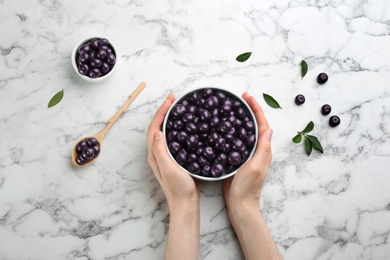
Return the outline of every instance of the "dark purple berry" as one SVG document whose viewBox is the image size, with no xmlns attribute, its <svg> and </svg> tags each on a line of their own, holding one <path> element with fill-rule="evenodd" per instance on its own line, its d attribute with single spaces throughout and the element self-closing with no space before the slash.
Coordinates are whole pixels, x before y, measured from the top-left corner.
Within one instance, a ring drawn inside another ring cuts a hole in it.
<svg viewBox="0 0 390 260">
<path fill-rule="evenodd" d="M 106 58 L 107 54 L 108 53 L 104 50 L 99 50 L 97 53 L 97 58 L 102 59 L 102 60 Z"/>
<path fill-rule="evenodd" d="M 188 137 L 187 135 L 186 142 L 187 146 L 190 148 L 196 148 L 198 140 L 198 136 L 194 135 L 189 135 Z"/>
<path fill-rule="evenodd" d="M 232 124 L 228 121 L 224 121 L 220 123 L 218 127 L 220 132 L 224 134 L 226 134 L 230 132 L 232 128 Z"/>
<path fill-rule="evenodd" d="M 339 117 L 335 115 L 333 116 L 331 116 L 329 120 L 329 124 L 331 127 L 335 127 L 339 125 L 340 123 L 341 122 Z"/>
<path fill-rule="evenodd" d="M 215 158 L 215 153 L 212 147 L 208 146 L 204 147 L 203 151 L 203 155 L 208 159 L 211 160 Z"/>
<path fill-rule="evenodd" d="M 79 57 L 79 61 L 83 63 L 85 63 L 89 61 L 90 60 L 90 56 L 88 52 L 84 52 L 80 54 Z"/>
<path fill-rule="evenodd" d="M 76 160 L 77 164 L 82 165 L 86 164 L 88 161 L 89 160 L 86 160 L 80 153 L 76 158 Z"/>
<path fill-rule="evenodd" d="M 86 140 L 88 146 L 91 147 L 92 147 L 98 144 L 98 140 L 94 137 L 91 137 Z"/>
<path fill-rule="evenodd" d="M 183 149 L 182 149 L 177 153 L 176 158 L 176 162 L 177 160 L 178 164 L 183 166 L 187 161 L 187 152 Z"/>
<path fill-rule="evenodd" d="M 224 169 L 221 163 L 214 163 L 211 167 L 211 168 L 210 172 L 213 177 L 218 177 L 222 176 L 223 172 L 224 174 Z"/>
<path fill-rule="evenodd" d="M 85 147 L 82 152 L 81 154 L 83 158 L 84 157 L 87 160 L 89 160 L 93 158 L 94 156 L 94 149 L 90 147 Z"/>
<path fill-rule="evenodd" d="M 177 119 L 181 118 L 187 111 L 187 109 L 185 105 L 181 104 L 178 104 L 173 107 L 171 112 L 174 118 Z"/>
<path fill-rule="evenodd" d="M 228 162 L 232 165 L 238 165 L 240 164 L 242 159 L 240 153 L 236 151 L 231 151 L 228 155 Z"/>
<path fill-rule="evenodd" d="M 83 63 L 78 66 L 78 71 L 79 69 L 80 74 L 84 75 L 88 75 L 90 69 L 88 65 Z"/>
<path fill-rule="evenodd" d="M 295 97 L 295 101 L 296 105 L 301 105 L 305 103 L 305 97 L 301 94 L 300 94 Z"/>
<path fill-rule="evenodd" d="M 116 58 L 114 54 L 112 53 L 108 53 L 107 56 L 106 60 L 108 61 L 106 62 L 112 65 L 114 65 L 116 61 Z"/>
<path fill-rule="evenodd" d="M 194 174 L 199 174 L 200 172 L 200 165 L 196 162 L 191 162 L 188 167 L 188 171 Z"/>
<path fill-rule="evenodd" d="M 173 128 L 177 130 L 181 130 L 184 126 L 184 123 L 180 120 L 175 120 L 173 123 Z"/>
<path fill-rule="evenodd" d="M 102 60 L 101 60 L 97 58 L 92 58 L 90 61 L 90 65 L 95 68 L 99 68 L 102 64 Z"/>
<path fill-rule="evenodd" d="M 320 84 L 322 84 L 326 83 L 328 79 L 328 75 L 325 73 L 320 73 L 317 78 L 317 82 Z"/>
<path fill-rule="evenodd" d="M 198 128 L 195 123 L 189 123 L 185 125 L 185 128 L 187 132 L 192 134 L 197 133 L 198 129 Z"/>
<path fill-rule="evenodd" d="M 209 111 L 205 109 L 203 109 L 200 114 L 200 117 L 202 121 L 207 122 L 210 120 L 211 116 L 211 115 Z"/>
<path fill-rule="evenodd" d="M 84 148 L 87 147 L 87 143 L 86 141 L 82 141 L 78 143 L 76 149 L 77 153 L 80 154 L 81 154 Z"/>
<path fill-rule="evenodd" d="M 103 74 L 107 74 L 110 70 L 110 66 L 105 62 L 103 62 L 101 66 L 101 71 Z"/>
<path fill-rule="evenodd" d="M 108 41 L 109 43 L 108 39 L 104 38 L 100 38 L 102 39 L 99 39 L 99 45 L 108 45 Z"/>
<path fill-rule="evenodd" d="M 95 38 L 96 39 L 92 39 L 90 42 L 91 47 L 94 49 L 98 49 L 99 47 L 99 39 Z"/>
<path fill-rule="evenodd" d="M 97 157 L 100 153 L 100 146 L 98 145 L 96 145 L 92 147 L 94 151 L 94 157 Z"/>
<path fill-rule="evenodd" d="M 203 97 L 206 98 L 211 97 L 209 96 L 213 95 L 213 90 L 209 88 L 208 88 L 204 90 L 203 93 Z"/>
<path fill-rule="evenodd" d="M 182 121 L 186 124 L 194 121 L 195 117 L 192 113 L 187 113 L 182 116 Z"/>
<path fill-rule="evenodd" d="M 186 131 L 178 131 L 176 137 L 176 139 L 180 142 L 184 142 L 186 139 L 188 135 Z M 171 132 L 173 132 L 172 130 Z"/>
<path fill-rule="evenodd" d="M 88 72 L 89 77 L 93 78 L 97 78 L 101 75 L 101 71 L 97 68 L 92 68 L 91 70 L 90 68 L 89 74 Z"/>
<path fill-rule="evenodd" d="M 246 137 L 245 142 L 245 144 L 248 146 L 253 146 L 255 144 L 256 138 L 254 134 L 250 134 Z"/>
<path fill-rule="evenodd" d="M 170 143 L 169 142 L 168 148 L 170 152 L 174 155 L 175 155 L 181 150 L 181 146 L 178 142 L 174 141 Z"/>
<path fill-rule="evenodd" d="M 201 171 L 201 175 L 206 177 L 210 176 L 211 167 L 210 165 L 207 165 L 203 166 L 203 167 Z"/>
<path fill-rule="evenodd" d="M 321 109 L 321 113 L 324 115 L 328 115 L 331 111 L 331 106 L 327 104 L 326 104 L 324 105 L 323 105 Z"/>
<path fill-rule="evenodd" d="M 242 140 L 237 138 L 233 140 L 232 143 L 232 150 L 237 151 L 239 151 L 242 147 L 244 145 Z"/>
</svg>

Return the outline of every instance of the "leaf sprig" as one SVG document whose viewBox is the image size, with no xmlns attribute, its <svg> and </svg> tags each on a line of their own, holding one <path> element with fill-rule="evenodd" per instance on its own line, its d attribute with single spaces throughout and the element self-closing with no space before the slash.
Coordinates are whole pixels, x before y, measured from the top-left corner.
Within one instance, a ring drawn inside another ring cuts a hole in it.
<svg viewBox="0 0 390 260">
<path fill-rule="evenodd" d="M 323 153 L 323 148 L 320 142 L 316 136 L 311 135 L 307 134 L 312 131 L 314 127 L 314 125 L 313 121 L 310 121 L 304 130 L 298 132 L 298 134 L 291 140 L 295 143 L 299 143 L 303 140 L 301 139 L 304 138 L 305 145 L 305 149 L 308 156 L 310 156 L 311 153 L 313 148 L 318 151 L 322 153 Z"/>
</svg>

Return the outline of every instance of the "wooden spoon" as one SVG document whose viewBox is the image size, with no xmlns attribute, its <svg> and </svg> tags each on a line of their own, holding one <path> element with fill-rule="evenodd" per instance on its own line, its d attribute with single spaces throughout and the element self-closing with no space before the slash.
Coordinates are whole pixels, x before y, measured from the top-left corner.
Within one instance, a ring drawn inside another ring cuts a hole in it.
<svg viewBox="0 0 390 260">
<path fill-rule="evenodd" d="M 106 126 L 102 131 L 97 134 L 96 135 L 83 138 L 77 142 L 73 149 L 72 154 L 72 162 L 75 166 L 80 167 L 86 166 L 91 164 L 96 160 L 98 156 L 93 157 L 91 160 L 87 161 L 87 163 L 83 164 L 78 164 L 76 160 L 78 154 L 77 151 L 77 146 L 80 142 L 85 141 L 89 138 L 93 137 L 97 139 L 99 148 L 101 148 L 102 141 L 104 136 L 119 117 L 120 115 L 124 113 L 132 102 L 143 89 L 144 89 L 146 85 L 143 81 L 132 94 L 130 94 L 129 98 L 123 106 L 118 110 L 114 116 L 110 118 Z"/>
</svg>

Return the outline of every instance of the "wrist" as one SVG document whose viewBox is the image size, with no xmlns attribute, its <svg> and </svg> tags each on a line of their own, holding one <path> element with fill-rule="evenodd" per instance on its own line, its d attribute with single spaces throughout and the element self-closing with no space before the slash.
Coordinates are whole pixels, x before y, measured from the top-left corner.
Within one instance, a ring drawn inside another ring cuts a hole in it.
<svg viewBox="0 0 390 260">
<path fill-rule="evenodd" d="M 171 216 L 172 215 L 190 215 L 199 214 L 200 209 L 199 208 L 199 198 L 195 197 L 194 198 L 186 199 L 168 200 L 168 204 Z"/>
<path fill-rule="evenodd" d="M 232 224 L 235 229 L 238 229 L 238 227 L 244 225 L 248 223 L 248 218 L 256 218 L 261 217 L 261 214 L 259 206 L 257 202 L 253 202 L 249 203 L 248 202 L 244 203 L 230 203 L 230 205 L 228 205 L 228 213 L 231 220 Z"/>
</svg>

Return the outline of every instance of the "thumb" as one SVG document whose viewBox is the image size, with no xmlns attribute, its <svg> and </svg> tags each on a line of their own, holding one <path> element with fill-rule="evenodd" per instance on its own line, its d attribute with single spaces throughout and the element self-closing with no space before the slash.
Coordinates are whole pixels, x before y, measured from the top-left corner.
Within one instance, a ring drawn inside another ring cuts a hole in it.
<svg viewBox="0 0 390 260">
<path fill-rule="evenodd" d="M 270 127 L 262 132 L 261 132 L 256 149 L 256 151 L 252 158 L 256 163 L 256 164 L 269 166 L 270 163 L 272 158 L 271 141 L 273 131 Z"/>
<path fill-rule="evenodd" d="M 172 159 L 168 153 L 167 146 L 164 135 L 161 131 L 156 131 L 154 137 L 153 149 L 153 153 L 156 159 L 157 164 L 161 172 L 165 172 L 171 168 L 172 170 L 172 163 L 173 163 Z"/>
</svg>

